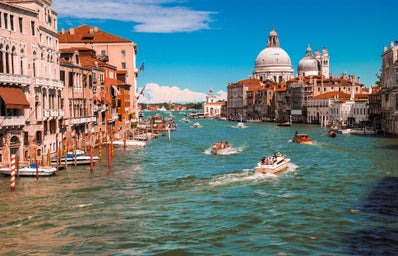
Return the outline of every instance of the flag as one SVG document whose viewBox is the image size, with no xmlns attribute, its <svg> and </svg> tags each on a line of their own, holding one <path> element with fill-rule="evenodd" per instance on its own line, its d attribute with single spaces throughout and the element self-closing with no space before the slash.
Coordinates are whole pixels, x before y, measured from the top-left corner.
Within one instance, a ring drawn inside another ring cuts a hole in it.
<svg viewBox="0 0 398 256">
<path fill-rule="evenodd" d="M 144 61 L 139 68 L 139 72 L 143 71 L 144 69 Z"/>
</svg>

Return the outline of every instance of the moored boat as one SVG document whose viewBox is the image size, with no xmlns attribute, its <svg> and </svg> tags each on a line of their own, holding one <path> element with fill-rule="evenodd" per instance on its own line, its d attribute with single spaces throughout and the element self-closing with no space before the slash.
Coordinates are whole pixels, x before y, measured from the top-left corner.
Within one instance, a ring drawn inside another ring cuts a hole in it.
<svg viewBox="0 0 398 256">
<path fill-rule="evenodd" d="M 293 137 L 292 140 L 293 142 L 301 144 L 312 144 L 312 140 L 309 136 L 308 134 L 300 133 L 298 133 L 296 132 Z"/>
<path fill-rule="evenodd" d="M 146 146 L 147 142 L 143 140 L 127 139 L 125 140 L 127 141 L 121 140 L 117 140 L 113 141 L 113 145 L 118 146 L 122 146 L 126 145 L 126 147 L 142 147 Z"/>
<path fill-rule="evenodd" d="M 91 157 L 89 156 L 84 155 L 84 151 L 80 150 L 75 150 L 75 152 L 68 152 L 66 156 L 61 156 L 60 163 L 59 161 L 60 165 L 61 166 L 65 165 L 65 162 L 68 165 L 81 165 L 90 164 L 91 162 Z M 93 156 L 92 159 L 93 163 L 97 162 L 97 161 L 101 159 L 97 156 Z M 52 165 L 58 164 L 57 163 L 58 158 L 52 158 L 51 161 Z"/>
<path fill-rule="evenodd" d="M 56 168 L 54 167 L 39 166 L 36 170 L 36 165 L 32 165 L 28 166 L 21 167 L 17 170 L 15 170 L 15 175 L 18 176 L 31 177 L 35 177 L 36 175 L 41 176 L 52 176 L 56 174 Z M 4 168 L 0 168 L 0 174 L 2 174 L 6 176 L 10 176 L 11 174 L 11 167 L 2 167 Z"/>
<path fill-rule="evenodd" d="M 273 155 L 274 156 L 263 157 L 262 159 L 253 170 L 257 173 L 272 174 L 276 174 L 288 168 L 288 164 L 291 160 L 288 158 L 283 154 L 279 152 L 278 152 Z"/>
</svg>

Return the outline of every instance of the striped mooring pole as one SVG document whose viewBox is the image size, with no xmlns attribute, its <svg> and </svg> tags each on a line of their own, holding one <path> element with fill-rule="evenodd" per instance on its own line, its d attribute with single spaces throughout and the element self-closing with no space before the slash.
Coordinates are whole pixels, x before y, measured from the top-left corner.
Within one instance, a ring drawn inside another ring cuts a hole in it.
<svg viewBox="0 0 398 256">
<path fill-rule="evenodd" d="M 11 191 L 14 191 L 15 189 L 15 169 L 16 171 L 15 165 L 16 161 L 15 160 L 15 154 L 12 154 L 11 157 L 11 163 L 10 180 L 10 187 Z"/>
</svg>

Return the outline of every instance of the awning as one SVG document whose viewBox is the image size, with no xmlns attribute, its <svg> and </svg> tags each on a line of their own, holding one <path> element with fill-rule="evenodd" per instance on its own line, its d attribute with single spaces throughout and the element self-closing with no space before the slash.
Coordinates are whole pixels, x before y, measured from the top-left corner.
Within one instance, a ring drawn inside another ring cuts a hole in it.
<svg viewBox="0 0 398 256">
<path fill-rule="evenodd" d="M 120 95 L 121 94 L 117 87 L 115 85 L 111 85 L 113 89 L 114 90 L 116 95 Z"/>
<path fill-rule="evenodd" d="M 0 87 L 0 96 L 3 100 L 5 103 L 7 109 L 17 108 L 20 109 L 29 108 L 30 106 L 29 102 L 28 102 L 22 89 L 20 88 L 4 87 Z"/>
</svg>

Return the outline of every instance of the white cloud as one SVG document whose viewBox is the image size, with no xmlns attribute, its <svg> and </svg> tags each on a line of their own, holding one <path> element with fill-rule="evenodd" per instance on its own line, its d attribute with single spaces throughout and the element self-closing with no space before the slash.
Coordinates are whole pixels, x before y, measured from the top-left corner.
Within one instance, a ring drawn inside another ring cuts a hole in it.
<svg viewBox="0 0 398 256">
<path fill-rule="evenodd" d="M 91 19 L 101 19 L 116 20 L 136 23 L 133 29 L 137 32 L 157 32 L 161 33 L 182 32 L 190 32 L 205 29 L 209 29 L 210 17 L 215 12 L 201 11 L 195 10 L 181 5 L 181 1 L 177 0 L 106 0 L 102 1 L 94 0 L 55 0 L 52 7 L 57 11 L 59 17 L 67 17 Z"/>
<path fill-rule="evenodd" d="M 163 103 L 167 102 L 176 103 L 191 103 L 204 102 L 206 98 L 207 94 L 199 92 L 194 92 L 187 89 L 181 89 L 176 86 L 161 86 L 155 83 L 148 83 L 145 87 L 144 92 L 143 90 L 143 95 L 140 96 L 139 103 Z M 218 91 L 216 94 L 219 99 L 226 99 L 227 92 L 222 91 Z M 141 89 L 138 90 L 141 91 Z"/>
</svg>

